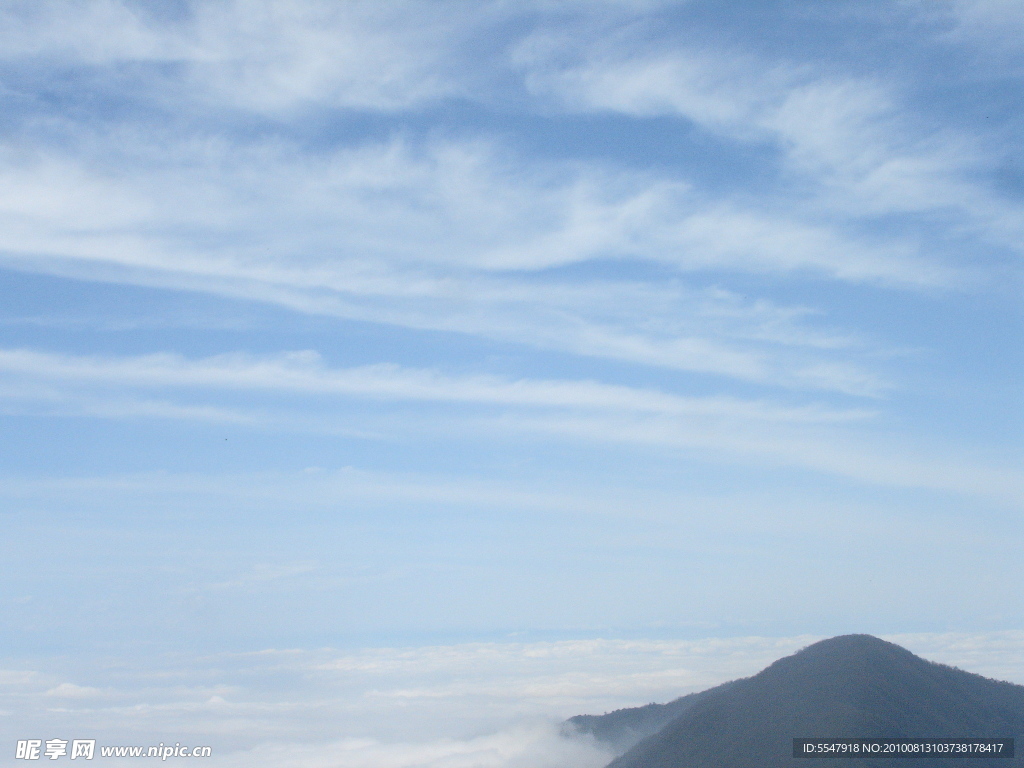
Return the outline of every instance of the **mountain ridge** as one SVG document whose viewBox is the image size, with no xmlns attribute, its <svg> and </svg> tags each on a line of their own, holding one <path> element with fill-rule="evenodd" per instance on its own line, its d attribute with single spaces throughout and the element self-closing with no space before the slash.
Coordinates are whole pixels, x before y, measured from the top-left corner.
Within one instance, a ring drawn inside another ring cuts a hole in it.
<svg viewBox="0 0 1024 768">
<path fill-rule="evenodd" d="M 844 635 L 815 643 L 770 665 L 758 673 L 668 703 L 566 721 L 578 731 L 588 733 L 622 753 L 607 766 L 615 768 L 815 768 L 817 760 L 792 757 L 792 738 L 849 737 L 919 738 L 962 737 L 1019 738 L 1024 732 L 1024 687 L 922 659 L 900 646 L 869 635 Z M 826 758 L 819 768 L 866 766 L 873 768 L 951 768 L 993 766 L 1024 766 L 1022 758 L 999 758 L 901 758 Z"/>
</svg>

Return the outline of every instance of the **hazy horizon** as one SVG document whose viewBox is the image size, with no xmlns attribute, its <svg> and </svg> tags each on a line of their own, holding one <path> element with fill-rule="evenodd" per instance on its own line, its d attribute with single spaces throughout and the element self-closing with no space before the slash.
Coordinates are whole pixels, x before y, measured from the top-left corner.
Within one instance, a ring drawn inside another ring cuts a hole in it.
<svg viewBox="0 0 1024 768">
<path fill-rule="evenodd" d="M 418 647 L 273 649 L 244 653 L 143 652 L 116 656 L 98 654 L 17 660 L 0 657 L 0 709 L 11 732 L 59 737 L 87 735 L 102 744 L 152 744 L 172 738 L 185 744 L 214 746 L 208 765 L 294 768 L 601 768 L 613 754 L 589 738 L 565 739 L 558 723 L 576 714 L 600 714 L 620 708 L 667 701 L 760 671 L 767 665 L 823 638 L 801 636 L 712 638 L 696 640 L 568 640 L 552 642 L 482 642 Z M 883 637 L 924 657 L 992 678 L 1024 684 L 1024 631 L 983 634 L 914 634 Z"/>
</svg>

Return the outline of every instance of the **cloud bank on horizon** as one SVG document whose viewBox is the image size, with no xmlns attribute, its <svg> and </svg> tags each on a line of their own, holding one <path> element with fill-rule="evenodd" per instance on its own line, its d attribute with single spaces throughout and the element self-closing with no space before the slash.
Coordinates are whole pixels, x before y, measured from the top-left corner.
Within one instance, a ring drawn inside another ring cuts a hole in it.
<svg viewBox="0 0 1024 768">
<path fill-rule="evenodd" d="M 610 755 L 590 739 L 561 733 L 558 720 L 580 713 L 596 713 L 670 699 L 754 673 L 821 638 L 810 636 L 765 638 L 756 636 L 697 640 L 579 640 L 548 642 L 495 642 L 415 647 L 263 650 L 255 653 L 186 654 L 101 656 L 24 661 L 0 660 L 0 705 L 11 733 L 90 733 L 100 744 L 177 742 L 214 745 L 209 765 L 359 768 L 601 768 Z M 1024 681 L 1024 632 L 918 634 L 886 637 L 924 657 L 998 679 Z"/>
<path fill-rule="evenodd" d="M 799 3 L 603 0 L 318 2 L 77 0 L 67 3 L 11 1 L 0 4 L 0 406 L 6 539 L 3 637 L 11 648 L 69 650 L 140 641 L 240 649 L 498 637 L 517 632 L 563 637 L 634 633 L 776 634 L 1017 629 L 1020 613 L 1021 401 L 1024 168 L 1017 94 L 1024 65 L 1018 0 Z"/>
</svg>

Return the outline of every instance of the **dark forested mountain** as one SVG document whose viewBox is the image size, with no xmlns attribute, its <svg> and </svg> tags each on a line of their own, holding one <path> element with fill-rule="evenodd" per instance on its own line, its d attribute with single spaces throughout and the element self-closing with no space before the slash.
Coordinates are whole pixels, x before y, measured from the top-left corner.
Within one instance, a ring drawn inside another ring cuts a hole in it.
<svg viewBox="0 0 1024 768">
<path fill-rule="evenodd" d="M 602 715 L 579 715 L 566 721 L 566 730 L 593 735 L 599 741 L 611 746 L 617 753 L 621 754 L 644 738 L 657 732 L 667 724 L 680 716 L 698 702 L 719 691 L 735 684 L 735 682 L 730 682 L 705 691 L 684 696 L 666 704 L 649 704 L 645 706 L 618 710 Z"/>
<path fill-rule="evenodd" d="M 1024 686 L 1001 682 L 921 659 L 901 647 L 867 635 L 847 635 L 819 642 L 778 661 L 753 677 L 739 680 L 664 704 L 617 711 L 606 715 L 574 717 L 566 724 L 624 751 L 608 768 L 847 768 L 970 768 L 1024 766 L 1024 743 L 1019 743 L 1015 759 L 958 758 L 878 759 L 797 759 L 792 757 L 793 737 L 1012 737 L 1020 741 L 1024 734 Z"/>
</svg>

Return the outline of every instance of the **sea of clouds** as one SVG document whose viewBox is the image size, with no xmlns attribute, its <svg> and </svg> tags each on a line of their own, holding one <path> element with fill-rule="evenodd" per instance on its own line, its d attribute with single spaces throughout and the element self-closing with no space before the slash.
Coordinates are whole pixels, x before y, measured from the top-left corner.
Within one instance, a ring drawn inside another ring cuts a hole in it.
<svg viewBox="0 0 1024 768">
<path fill-rule="evenodd" d="M 691 640 L 575 640 L 552 642 L 495 642 L 398 648 L 332 649 L 268 649 L 259 652 L 125 657 L 56 657 L 4 660 L 0 674 L 0 722 L 11 743 L 4 746 L 0 765 L 14 765 L 14 739 L 95 738 L 99 745 L 209 744 L 214 755 L 202 763 L 210 767 L 341 768 L 601 768 L 612 755 L 591 739 L 562 732 L 561 721 L 574 715 L 665 701 L 752 673 L 820 638 L 804 635 L 784 638 L 750 637 Z M 886 637 L 925 657 L 996 678 L 1024 682 L 1024 630 L 980 634 L 911 634 Z"/>
</svg>

